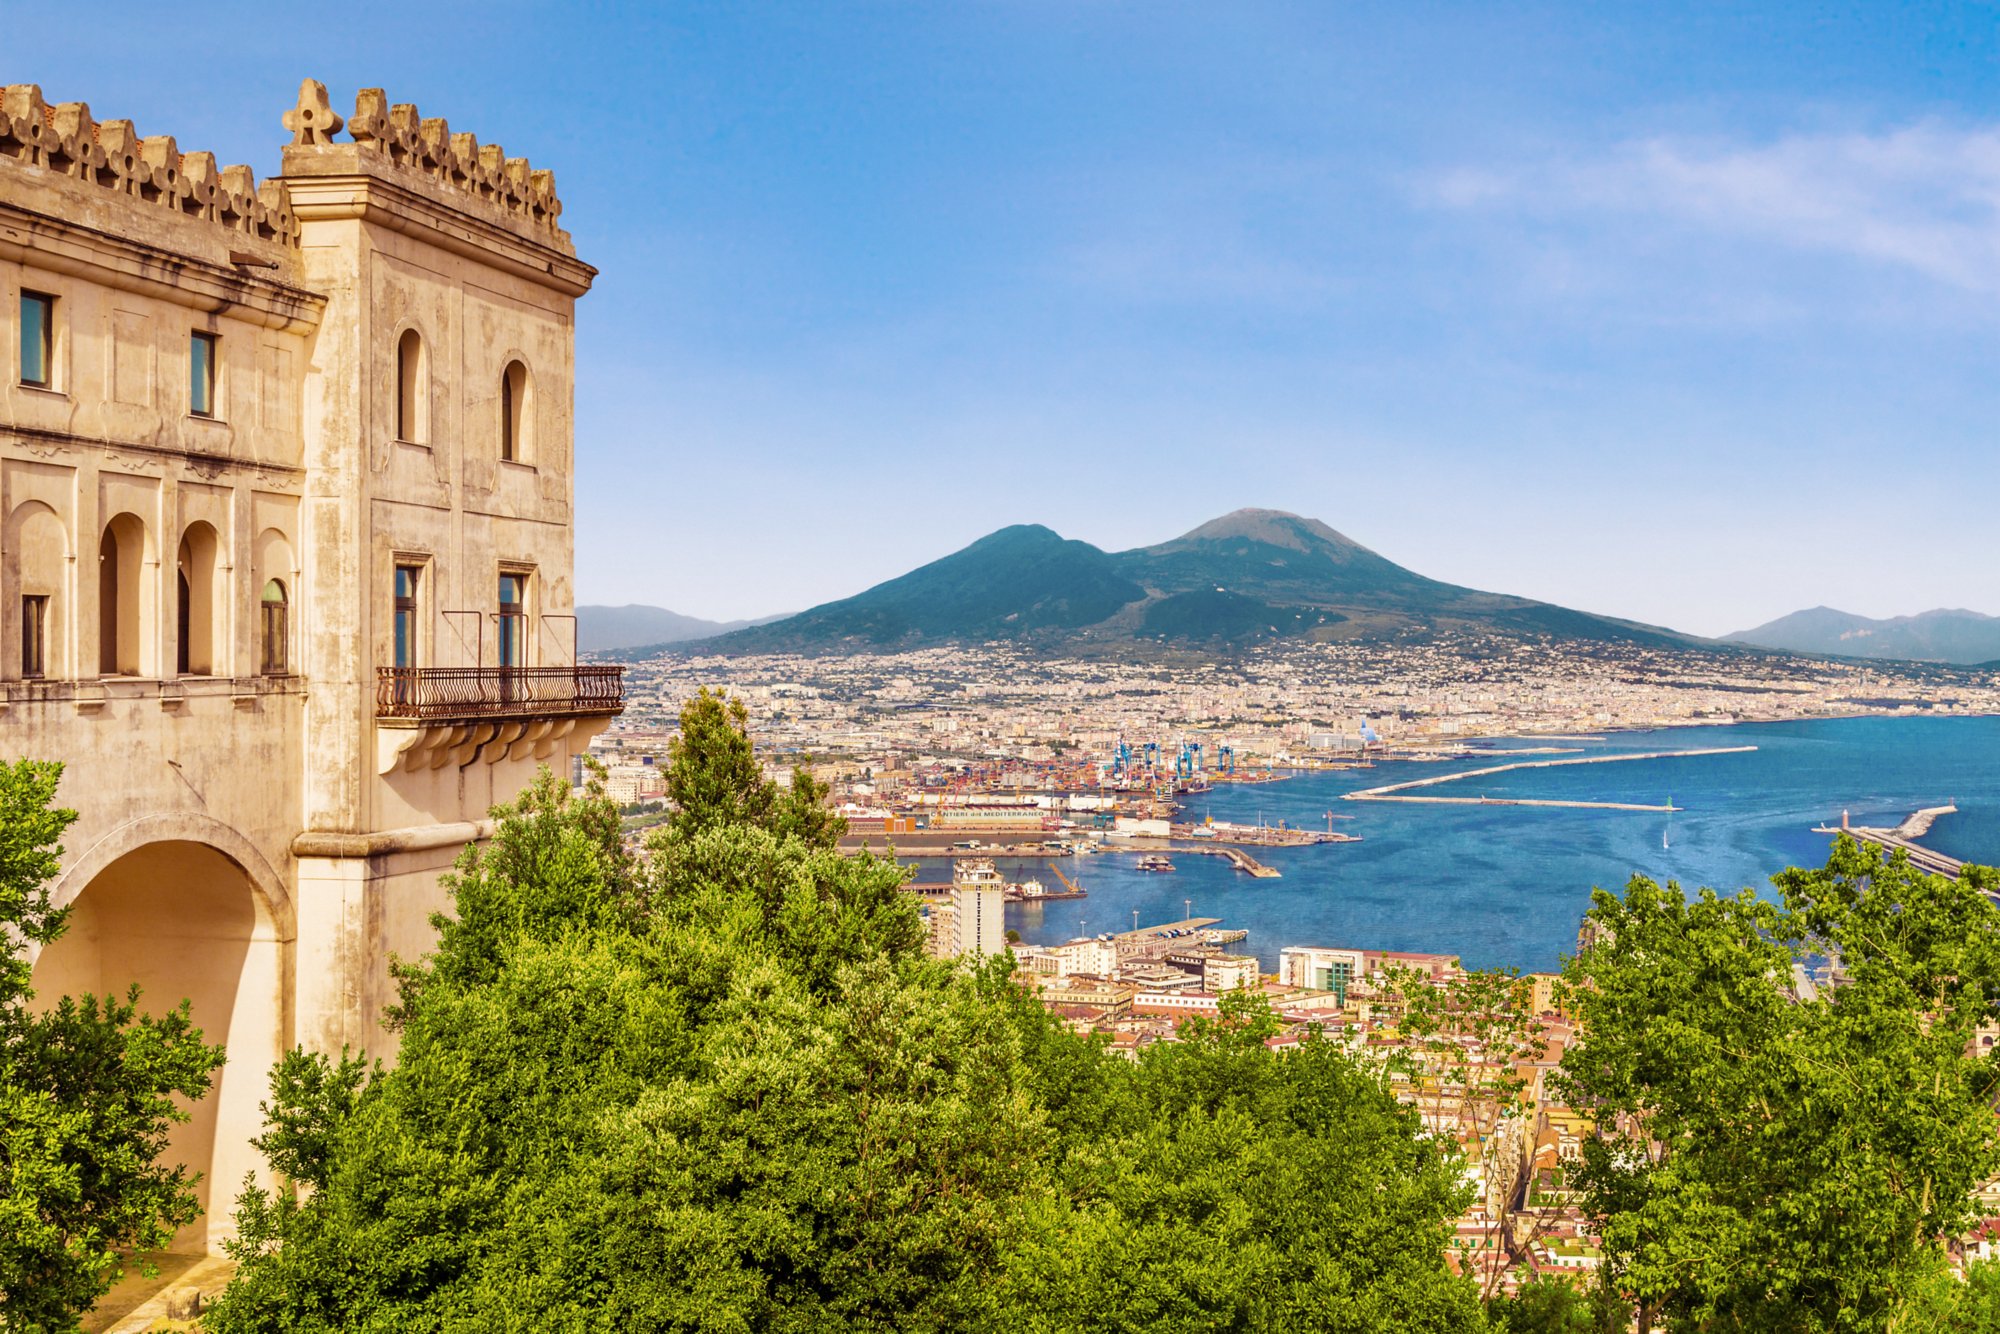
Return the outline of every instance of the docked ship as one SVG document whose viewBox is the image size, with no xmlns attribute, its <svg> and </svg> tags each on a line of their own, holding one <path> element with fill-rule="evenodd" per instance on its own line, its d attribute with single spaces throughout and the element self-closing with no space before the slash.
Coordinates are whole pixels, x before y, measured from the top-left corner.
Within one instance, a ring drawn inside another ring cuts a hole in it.
<svg viewBox="0 0 2000 1334">
<path fill-rule="evenodd" d="M 1005 897 L 1008 901 L 1033 903 L 1086 897 L 1085 891 L 1071 882 L 1065 882 L 1065 887 L 1057 890 L 1050 890 L 1043 881 L 1033 878 L 1008 884 L 1005 889 Z"/>
</svg>

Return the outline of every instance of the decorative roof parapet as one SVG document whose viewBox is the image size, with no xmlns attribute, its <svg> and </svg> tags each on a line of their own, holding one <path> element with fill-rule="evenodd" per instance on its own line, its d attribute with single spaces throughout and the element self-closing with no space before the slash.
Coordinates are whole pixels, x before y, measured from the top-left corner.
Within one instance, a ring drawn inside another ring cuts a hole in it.
<svg viewBox="0 0 2000 1334">
<path fill-rule="evenodd" d="M 112 190 L 148 204 L 221 225 L 249 236 L 297 247 L 300 229 L 281 181 L 257 183 L 250 167 L 239 164 L 218 169 L 211 152 L 181 153 L 172 136 L 139 137 L 131 120 L 95 121 L 86 103 L 74 102 L 48 107 L 37 84 L 14 84 L 0 89 L 0 155 Z"/>
<path fill-rule="evenodd" d="M 551 170 L 534 170 L 526 158 L 508 158 L 497 144 L 480 145 L 473 134 L 451 132 L 444 118 L 423 118 L 414 104 L 390 104 L 383 89 L 360 89 L 353 114 L 344 124 L 361 150 L 481 201 L 525 222 L 561 246 L 568 239 L 557 223 L 562 209 Z M 295 147 L 331 145 L 343 119 L 331 109 L 325 85 L 309 79 L 302 83 L 298 105 L 282 118 Z"/>
</svg>

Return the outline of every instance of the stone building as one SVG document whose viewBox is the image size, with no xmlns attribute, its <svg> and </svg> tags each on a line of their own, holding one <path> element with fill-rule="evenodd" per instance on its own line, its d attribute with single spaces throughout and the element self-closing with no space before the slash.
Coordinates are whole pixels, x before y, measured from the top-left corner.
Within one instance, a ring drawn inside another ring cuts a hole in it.
<svg viewBox="0 0 2000 1334">
<path fill-rule="evenodd" d="M 70 930 L 35 962 L 41 996 L 142 986 L 152 1011 L 190 997 L 195 1020 L 230 1059 L 172 1151 L 204 1174 L 204 1202 L 220 1206 L 261 1163 L 250 1145 L 271 1064 L 290 1045 L 391 1054 L 378 1018 L 391 995 L 388 958 L 426 950 L 442 870 L 544 763 L 560 774 L 623 702 L 619 669 L 576 664 L 573 607 L 573 314 L 596 272 L 574 256 L 550 174 L 367 89 L 344 122 L 310 80 L 288 113 L 281 175 L 266 181 L 71 102 L 50 107 L 32 84 L 0 93 L 0 746 L 0 754 L 63 760 L 62 801 L 76 809 L 56 896 L 74 909 Z M 214 1247 L 230 1226 L 215 1207 L 176 1244 Z"/>
</svg>

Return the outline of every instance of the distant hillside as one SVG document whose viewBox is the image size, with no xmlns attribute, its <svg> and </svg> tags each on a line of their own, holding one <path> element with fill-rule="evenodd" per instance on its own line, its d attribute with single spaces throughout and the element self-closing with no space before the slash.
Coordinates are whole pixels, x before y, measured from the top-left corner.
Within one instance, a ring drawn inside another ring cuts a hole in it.
<svg viewBox="0 0 2000 1334">
<path fill-rule="evenodd" d="M 1728 636 L 1732 641 L 1793 652 L 1977 665 L 2000 659 L 2000 618 L 1961 609 L 1937 609 L 1910 616 L 1873 619 L 1822 606 L 1790 614 L 1756 628 Z"/>
<path fill-rule="evenodd" d="M 953 642 L 1021 640 L 1050 644 L 1147 640 L 1195 648 L 1227 648 L 1281 638 L 1333 639 L 1470 630 L 1603 641 L 1672 644 L 1705 643 L 1672 631 L 1434 581 L 1395 564 L 1317 521 L 1272 510 L 1240 510 L 1162 544 L 1113 554 L 1033 524 L 1005 528 L 935 562 L 846 599 L 704 642 L 703 649 L 732 653 L 884 650 Z"/>
<path fill-rule="evenodd" d="M 1109 619 L 1127 604 L 1144 597 L 1144 590 L 1118 573 L 1116 559 L 1090 544 L 1067 540 L 1040 525 L 1017 525 L 992 533 L 960 551 L 852 597 L 719 639 L 716 648 L 746 653 L 836 646 L 884 648 L 916 643 L 1017 638 L 1037 632 L 1075 632 Z"/>
<path fill-rule="evenodd" d="M 623 606 L 588 605 L 576 607 L 578 648 L 582 652 L 598 652 L 661 645 L 699 639 L 762 623 L 752 620 L 717 622 L 684 615 L 663 608 L 629 603 Z"/>
</svg>

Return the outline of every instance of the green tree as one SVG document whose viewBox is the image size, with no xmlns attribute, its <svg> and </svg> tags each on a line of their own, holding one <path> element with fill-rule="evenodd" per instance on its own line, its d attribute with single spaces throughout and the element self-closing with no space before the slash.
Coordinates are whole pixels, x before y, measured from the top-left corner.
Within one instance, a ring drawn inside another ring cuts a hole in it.
<svg viewBox="0 0 2000 1334">
<path fill-rule="evenodd" d="M 736 824 L 769 825 L 776 800 L 776 787 L 764 779 L 747 732 L 748 712 L 741 699 L 703 688 L 682 707 L 678 733 L 672 738 L 665 786 L 673 814 L 666 827 L 676 837 L 686 838 L 708 827 Z"/>
<path fill-rule="evenodd" d="M 829 787 L 817 781 L 803 764 L 794 766 L 790 785 L 782 790 L 764 777 L 747 732 L 748 712 L 741 699 L 703 688 L 683 706 L 678 733 L 671 742 L 666 785 L 673 812 L 665 827 L 672 838 L 686 839 L 706 828 L 745 824 L 798 838 L 815 847 L 833 848 L 847 826 L 828 806 Z"/>
<path fill-rule="evenodd" d="M 1017 984 L 1006 955 L 974 968 L 925 958 L 919 915 L 894 861 L 835 853 L 824 825 L 789 818 L 750 758 L 743 716 L 709 695 L 689 703 L 675 760 L 686 818 L 655 832 L 642 863 L 624 860 L 601 795 L 542 784 L 500 811 L 492 847 L 463 857 L 434 955 L 401 970 L 400 1058 L 387 1072 L 295 1054 L 276 1073 L 264 1150 L 294 1189 L 244 1191 L 239 1275 L 205 1322 L 212 1331 L 773 1330 L 1464 1329 L 1478 1322 L 1476 1296 L 1443 1259 L 1459 1178 L 1379 1084 L 1328 1043 L 1279 1058 L 1264 1046 L 1275 1021 L 1256 997 L 1231 997 L 1221 1017 L 1135 1066 L 1063 1026 Z"/>
<path fill-rule="evenodd" d="M 136 985 L 124 997 L 64 997 L 39 1012 L 33 1005 L 31 947 L 44 948 L 64 934 L 67 913 L 54 908 L 50 890 L 63 853 L 58 840 L 76 815 L 52 805 L 62 766 L 26 760 L 0 765 L 0 1331 L 67 1330 L 119 1278 L 129 1252 L 158 1249 L 199 1214 L 194 1173 L 159 1163 L 171 1125 L 188 1117 L 174 1098 L 199 1099 L 224 1058 L 222 1049 L 206 1046 L 191 1023 L 187 1003 L 159 1018 L 139 1014 Z"/>
<path fill-rule="evenodd" d="M 2000 1329 L 2000 1261 L 1974 1261 L 1966 1265 L 1962 1279 L 1941 1262 L 1936 1265 L 1907 1306 L 1896 1326 L 1900 1334 L 1993 1334 Z"/>
<path fill-rule="evenodd" d="M 1564 1054 L 1560 1095 L 1597 1119 L 1576 1178 L 1616 1282 L 1639 1303 L 1641 1325 L 1711 1330 L 1840 1331 L 1894 1329 L 1939 1262 L 1940 1240 L 1966 1226 L 1972 1189 L 2000 1168 L 1995 1062 L 1976 1047 L 1975 1028 L 2000 1014 L 2000 915 L 1982 891 L 1992 874 L 1975 868 L 1961 882 L 1920 874 L 1895 855 L 1840 837 L 1826 867 L 1777 875 L 1778 901 L 1703 891 L 1693 898 L 1638 877 L 1620 898 L 1599 890 L 1588 915 L 1599 931 L 1565 970 L 1587 1039 Z M 1838 983 L 1815 987 L 1797 967 L 1831 959 Z"/>
<path fill-rule="evenodd" d="M 1601 1280 L 1582 1285 L 1560 1276 L 1543 1276 L 1526 1283 L 1512 1295 L 1489 1301 L 1485 1312 L 1494 1334 L 1625 1334 L 1632 1322 L 1632 1306 Z"/>
<path fill-rule="evenodd" d="M 1416 1117 L 1334 1043 L 1314 1039 L 1279 1057 L 1264 1045 L 1278 1025 L 1261 995 L 1236 993 L 1224 998 L 1219 1019 L 1187 1024 L 1182 1041 L 1149 1046 L 1135 1067 L 1114 1061 L 1094 1089 L 1094 1116 L 1073 1105 L 1066 1110 L 1088 1130 L 1065 1138 L 1055 1167 L 1058 1190 L 1028 1202 L 1029 1214 L 1004 1272 L 1007 1324 L 1033 1331 L 1311 1330 L 1334 1332 L 1474 1330 L 1482 1323 L 1476 1292 L 1444 1264 L 1453 1219 L 1468 1200 L 1454 1159 L 1417 1134 Z"/>
</svg>

